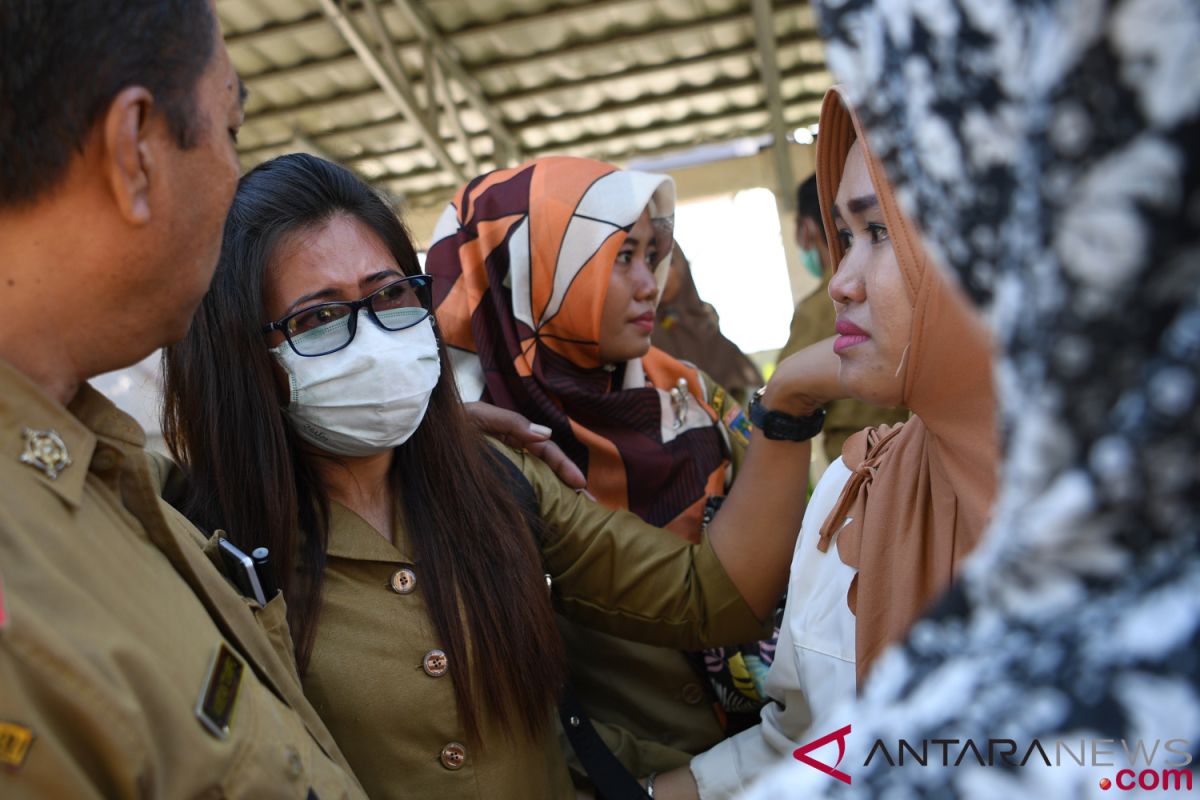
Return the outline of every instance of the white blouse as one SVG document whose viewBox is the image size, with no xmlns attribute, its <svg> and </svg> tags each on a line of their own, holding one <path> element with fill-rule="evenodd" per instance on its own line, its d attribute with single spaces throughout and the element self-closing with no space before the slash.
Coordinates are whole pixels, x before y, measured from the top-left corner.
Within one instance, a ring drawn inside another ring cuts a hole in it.
<svg viewBox="0 0 1200 800">
<path fill-rule="evenodd" d="M 847 605 L 847 591 L 857 571 L 840 561 L 835 543 L 824 554 L 817 549 L 821 526 L 834 507 L 850 474 L 839 457 L 831 464 L 817 484 L 805 514 L 792 561 L 787 600 L 776 653 L 764 685 L 770 701 L 761 711 L 761 723 L 695 757 L 689 764 L 703 800 L 732 797 L 813 737 L 824 734 L 834 721 L 825 719 L 833 708 L 854 696 L 856 685 L 855 656 L 855 620 Z"/>
</svg>

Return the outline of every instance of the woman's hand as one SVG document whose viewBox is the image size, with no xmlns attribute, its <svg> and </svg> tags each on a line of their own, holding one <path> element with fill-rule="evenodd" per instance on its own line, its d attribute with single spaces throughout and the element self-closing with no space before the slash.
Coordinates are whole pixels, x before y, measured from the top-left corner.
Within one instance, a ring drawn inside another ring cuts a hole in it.
<svg viewBox="0 0 1200 800">
<path fill-rule="evenodd" d="M 582 472 L 550 438 L 551 430 L 544 426 L 534 424 L 521 414 L 483 402 L 469 402 L 464 404 L 467 416 L 479 430 L 496 438 L 513 448 L 526 450 L 546 463 L 564 483 L 577 490 L 585 490 L 586 478 Z"/>
<path fill-rule="evenodd" d="M 770 410 L 797 416 L 807 416 L 830 401 L 849 397 L 839 381 L 840 360 L 833 350 L 834 335 L 798 351 L 780 362 L 767 385 L 762 400 L 763 405 Z"/>
</svg>

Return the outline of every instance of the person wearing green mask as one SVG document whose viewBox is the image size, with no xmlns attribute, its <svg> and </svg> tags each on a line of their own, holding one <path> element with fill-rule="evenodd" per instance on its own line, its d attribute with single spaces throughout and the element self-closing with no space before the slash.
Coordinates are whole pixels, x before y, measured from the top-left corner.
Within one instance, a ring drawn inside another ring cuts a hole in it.
<svg viewBox="0 0 1200 800">
<path fill-rule="evenodd" d="M 831 275 L 829 250 L 821 217 L 816 178 L 814 174 L 797 186 L 797 210 L 794 234 L 803 264 L 810 273 L 821 281 L 817 288 L 797 304 L 792 320 L 789 337 L 777 358 L 777 364 L 790 355 L 835 333 L 835 311 L 828 290 Z M 867 427 L 901 422 L 908 418 L 910 412 L 903 408 L 877 408 L 852 398 L 829 402 L 823 434 L 823 452 L 827 463 L 834 461 L 841 453 L 843 445 L 849 436 Z"/>
</svg>

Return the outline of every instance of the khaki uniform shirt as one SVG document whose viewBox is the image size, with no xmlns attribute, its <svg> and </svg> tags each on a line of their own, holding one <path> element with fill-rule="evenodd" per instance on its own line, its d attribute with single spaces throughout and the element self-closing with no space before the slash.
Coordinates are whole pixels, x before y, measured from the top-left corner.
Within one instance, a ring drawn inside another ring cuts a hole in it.
<svg viewBox="0 0 1200 800">
<path fill-rule="evenodd" d="M 842 399 L 826 404 L 827 413 L 822 432 L 825 452 L 829 464 L 839 457 L 846 439 L 864 428 L 885 424 L 894 424 L 908 420 L 909 410 L 901 408 L 880 408 L 852 399 Z M 791 325 L 789 339 L 779 353 L 778 361 L 835 333 L 836 312 L 828 291 L 831 273 L 827 273 L 819 287 L 797 304 Z"/>
<path fill-rule="evenodd" d="M 626 768 L 639 777 L 687 765 L 692 757 L 716 745 L 726 736 L 715 709 L 717 702 L 706 678 L 696 673 L 687 655 L 677 649 L 625 640 L 574 622 L 559 615 L 559 623 L 578 700 L 591 717 L 600 736 Z M 702 374 L 708 404 L 718 413 L 718 422 L 731 462 L 730 479 L 735 475 L 744 457 L 749 426 L 742 410 L 708 374 Z M 571 756 L 569 764 L 586 786 L 578 760 Z M 560 734 L 562 745 L 570 752 L 564 734 Z"/>
<path fill-rule="evenodd" d="M 0 362 L 0 798 L 21 798 L 358 798 L 363 794 L 329 734 L 302 695 L 291 665 L 271 643 L 289 642 L 279 596 L 257 619 L 249 606 L 201 552 L 199 532 L 158 499 L 144 452 L 144 435 L 135 422 L 86 384 L 66 410 L 4 362 Z M 218 735 L 204 726 L 198 706 L 218 731 L 230 712 L 227 731 Z M 44 466 L 61 463 L 63 454 L 71 460 L 52 480 Z M 25 430 L 42 432 L 29 450 Z"/>
<path fill-rule="evenodd" d="M 398 524 L 394 546 L 349 509 L 332 503 L 323 603 L 313 654 L 305 680 L 305 691 L 331 730 L 372 798 L 574 798 L 571 781 L 551 724 L 537 741 L 502 732 L 496 720 L 481 719 L 484 753 L 468 743 L 457 713 L 450 675 L 459 666 L 445 663 L 425 605 L 422 566 L 414 562 L 407 533 Z M 498 447 L 516 463 L 534 487 L 542 518 L 550 524 L 542 545 L 545 571 L 550 574 L 557 608 L 570 619 L 620 635 L 683 649 L 699 649 L 709 643 L 760 639 L 765 631 L 721 567 L 707 540 L 692 546 L 672 534 L 649 526 L 628 512 L 606 510 L 566 488 L 540 460 Z"/>
</svg>

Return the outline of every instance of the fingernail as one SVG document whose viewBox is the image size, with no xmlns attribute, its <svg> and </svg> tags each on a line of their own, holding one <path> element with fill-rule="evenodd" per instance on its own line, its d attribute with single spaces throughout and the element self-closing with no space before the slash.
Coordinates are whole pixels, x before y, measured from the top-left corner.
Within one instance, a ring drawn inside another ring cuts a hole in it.
<svg viewBox="0 0 1200 800">
<path fill-rule="evenodd" d="M 531 423 L 529 427 L 530 432 L 542 436 L 547 437 L 551 436 L 552 432 L 551 428 L 539 424 Z"/>
</svg>

